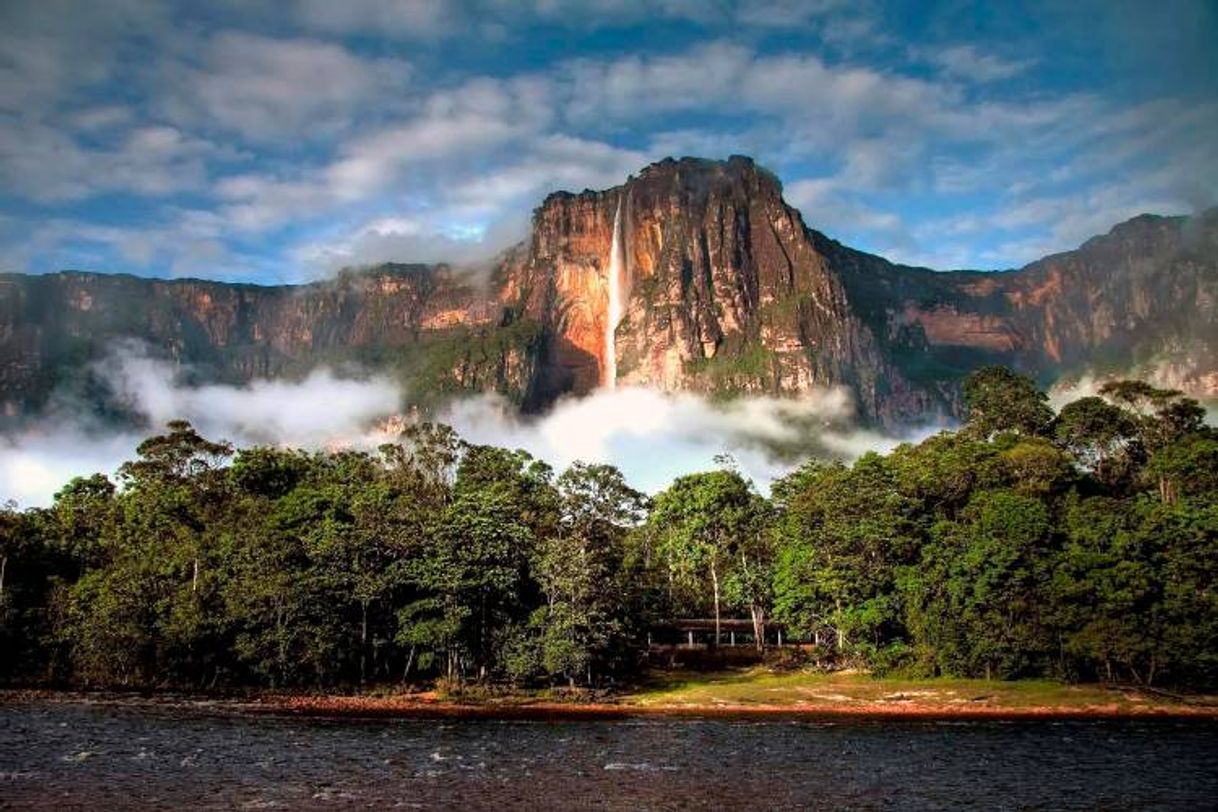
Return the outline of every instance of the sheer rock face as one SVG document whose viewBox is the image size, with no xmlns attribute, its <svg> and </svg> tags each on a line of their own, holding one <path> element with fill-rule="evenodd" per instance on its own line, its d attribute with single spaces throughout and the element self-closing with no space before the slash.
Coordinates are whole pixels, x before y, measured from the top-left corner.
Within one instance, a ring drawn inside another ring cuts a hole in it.
<svg viewBox="0 0 1218 812">
<path fill-rule="evenodd" d="M 533 373 L 528 355 L 504 343 L 498 357 L 488 357 L 468 335 L 497 330 L 497 311 L 483 290 L 446 267 L 385 265 L 367 273 L 345 273 L 333 280 L 309 285 L 269 287 L 194 280 L 151 280 L 122 275 L 69 272 L 40 276 L 0 275 L 0 419 L 16 420 L 41 408 L 57 385 L 89 389 L 92 364 L 125 342 L 138 341 L 148 353 L 178 363 L 189 380 L 243 383 L 258 378 L 302 375 L 319 364 L 353 362 L 375 367 L 395 365 L 397 354 L 430 353 L 429 360 L 446 362 L 454 386 L 524 391 Z M 454 352 L 436 354 L 437 346 Z"/>
<path fill-rule="evenodd" d="M 944 273 L 893 265 L 879 258 L 853 251 L 812 232 L 833 265 L 841 269 L 855 310 L 876 333 L 886 337 L 892 360 L 908 373 L 922 363 L 937 379 L 951 380 L 984 363 L 1006 364 L 1048 382 L 1064 374 L 1151 374 L 1162 383 L 1208 399 L 1218 392 L 1218 208 L 1190 218 L 1142 215 L 1115 227 L 1110 233 L 1091 239 L 1078 249 L 1046 257 L 1016 271 L 985 273 L 964 271 Z"/>
<path fill-rule="evenodd" d="M 605 382 L 608 279 L 616 216 L 621 216 L 623 316 L 615 331 L 617 383 L 674 390 L 790 395 L 833 384 L 851 388 L 863 419 L 887 425 L 932 421 L 957 412 L 960 377 L 982 363 L 1005 363 L 1048 381 L 1064 373 L 1123 372 L 1154 364 L 1169 382 L 1199 394 L 1218 395 L 1218 209 L 1192 219 L 1140 216 L 1073 251 L 1045 258 L 1015 272 L 939 272 L 902 266 L 850 249 L 806 227 L 799 213 L 783 203 L 779 181 L 745 157 L 722 162 L 686 159 L 656 163 L 613 190 L 551 194 L 536 211 L 531 239 L 503 253 L 487 279 L 438 266 L 388 265 L 301 287 L 265 287 L 190 280 L 165 281 L 73 272 L 44 276 L 0 275 L 0 421 L 19 419 L 43 407 L 52 389 L 72 382 L 119 339 L 137 339 L 180 365 L 190 380 L 241 383 L 258 377 L 299 375 L 320 364 L 353 363 L 398 374 L 412 397 L 495 390 L 536 411 L 563 394 L 585 394 Z"/>
<path fill-rule="evenodd" d="M 540 367 L 530 393 L 529 404 L 540 409 L 562 393 L 587 393 L 602 384 L 606 362 L 605 329 L 608 306 L 608 274 L 613 236 L 617 197 L 616 193 L 552 194 L 535 213 L 533 234 L 527 249 L 520 247 L 502 262 L 493 282 L 499 286 L 499 301 L 513 317 L 544 325 Z"/>
<path fill-rule="evenodd" d="M 778 179 L 739 156 L 723 163 L 688 159 L 655 163 L 620 187 L 603 192 L 550 195 L 536 213 L 526 284 L 508 286 L 532 291 L 523 309 L 546 326 L 552 342 L 542 365 L 557 372 L 538 390 L 543 400 L 563 391 L 587 392 L 603 379 L 608 269 L 616 214 L 621 211 L 626 308 L 616 333 L 618 384 L 703 391 L 792 394 L 827 385 L 845 384 L 857 391 L 863 413 L 872 417 L 935 411 L 945 405 L 936 396 L 915 390 L 881 353 L 869 329 L 854 315 L 841 278 L 812 245 L 799 213 L 784 204 Z"/>
</svg>

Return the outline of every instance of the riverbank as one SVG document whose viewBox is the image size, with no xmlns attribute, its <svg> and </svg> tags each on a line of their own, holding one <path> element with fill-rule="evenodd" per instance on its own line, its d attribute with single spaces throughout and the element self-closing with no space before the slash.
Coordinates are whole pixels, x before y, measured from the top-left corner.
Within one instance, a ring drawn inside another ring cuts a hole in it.
<svg viewBox="0 0 1218 812">
<path fill-rule="evenodd" d="M 352 695 L 263 692 L 218 697 L 175 694 L 82 693 L 37 690 L 0 692 L 0 705 L 24 701 L 57 701 L 102 704 L 143 704 L 227 712 L 365 718 L 612 719 L 647 716 L 676 717 L 824 717 L 986 719 L 1169 717 L 1218 719 L 1218 697 L 1201 695 L 1186 696 L 1101 685 L 1069 685 L 1048 681 L 987 681 L 981 680 L 876 678 L 860 673 L 775 672 L 761 667 L 709 673 L 657 671 L 630 690 L 598 698 L 546 692 L 447 696 L 429 692 L 372 692 Z"/>
</svg>

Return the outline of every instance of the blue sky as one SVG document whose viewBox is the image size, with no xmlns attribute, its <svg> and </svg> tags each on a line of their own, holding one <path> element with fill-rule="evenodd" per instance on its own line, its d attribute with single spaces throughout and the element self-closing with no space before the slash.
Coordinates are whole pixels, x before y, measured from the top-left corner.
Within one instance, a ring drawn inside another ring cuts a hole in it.
<svg viewBox="0 0 1218 812">
<path fill-rule="evenodd" d="M 525 235 L 530 211 L 549 190 L 609 187 L 662 156 L 750 154 L 778 173 L 808 224 L 850 244 L 900 261 L 937 267 L 1007 268 L 1067 248 L 1139 212 L 1190 213 L 1218 202 L 1218 4 L 1201 0 L 997 3 L 800 0 L 583 0 L 227 0 L 157 4 L 146 0 L 5 0 L 0 6 L 0 269 L 35 272 L 71 268 L 278 283 L 316 278 L 343 266 L 382 261 L 477 261 Z"/>
</svg>

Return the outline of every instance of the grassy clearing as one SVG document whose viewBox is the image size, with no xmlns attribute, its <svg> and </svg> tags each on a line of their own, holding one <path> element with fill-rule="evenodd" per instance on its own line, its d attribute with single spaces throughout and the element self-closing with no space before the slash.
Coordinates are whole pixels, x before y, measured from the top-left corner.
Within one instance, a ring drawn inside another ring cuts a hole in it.
<svg viewBox="0 0 1218 812">
<path fill-rule="evenodd" d="M 862 673 L 775 672 L 764 667 L 707 673 L 683 671 L 655 672 L 622 702 L 647 707 L 720 707 L 777 706 L 795 708 L 812 706 L 839 709 L 877 707 L 930 707 L 969 710 L 1052 708 L 1059 709 L 1103 708 L 1129 710 L 1171 705 L 1164 700 L 1096 685 L 1069 685 L 1048 680 L 1000 681 L 949 679 L 876 678 Z"/>
</svg>

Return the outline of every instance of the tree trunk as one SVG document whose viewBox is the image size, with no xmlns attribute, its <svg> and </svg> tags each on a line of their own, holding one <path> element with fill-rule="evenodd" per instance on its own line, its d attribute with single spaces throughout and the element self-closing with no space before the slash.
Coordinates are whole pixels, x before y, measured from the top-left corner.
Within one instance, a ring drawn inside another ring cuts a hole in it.
<svg viewBox="0 0 1218 812">
<path fill-rule="evenodd" d="M 765 611 L 763 606 L 754 599 L 750 606 L 756 646 L 759 652 L 764 652 L 764 627 Z M 747 581 L 751 581 L 747 557 L 742 549 L 740 555 L 741 567 Z"/>
<path fill-rule="evenodd" d="M 751 610 L 756 647 L 759 652 L 764 652 L 764 648 L 765 644 L 764 637 L 765 615 L 764 608 L 758 604 L 753 604 Z"/>
<path fill-rule="evenodd" d="M 278 652 L 278 664 L 281 681 L 286 684 L 286 649 L 284 631 L 284 614 L 282 604 L 276 607 L 276 641 Z"/>
<path fill-rule="evenodd" d="M 199 560 L 196 555 L 193 560 L 192 589 L 192 594 L 197 592 L 197 588 L 199 575 Z"/>
<path fill-rule="evenodd" d="M 487 616 L 487 601 L 485 591 L 482 591 L 480 598 L 478 652 L 478 657 L 484 668 L 488 658 L 487 653 L 488 648 L 486 638 Z"/>
<path fill-rule="evenodd" d="M 839 651 L 844 651 L 847 642 L 845 634 L 841 624 L 842 603 L 839 597 L 835 602 L 836 611 L 835 626 L 834 630 L 837 638 L 837 647 Z"/>
<path fill-rule="evenodd" d="M 410 671 L 412 667 L 416 649 L 412 644 L 408 657 L 408 659 L 403 674 L 402 681 L 404 685 L 407 682 Z"/>
<path fill-rule="evenodd" d="M 7 562 L 7 555 L 0 556 L 0 598 L 3 598 L 5 577 Z"/>
<path fill-rule="evenodd" d="M 363 685 L 366 680 L 367 640 L 367 601 L 361 601 L 361 633 L 360 640 L 361 644 L 360 649 L 360 684 Z"/>
<path fill-rule="evenodd" d="M 1167 504 L 1173 504 L 1177 501 L 1175 483 L 1168 477 L 1162 475 L 1159 479 L 1159 488 L 1161 501 Z"/>
<path fill-rule="evenodd" d="M 718 648 L 720 641 L 720 588 L 716 564 L 712 557 L 710 569 L 713 587 L 715 627 L 714 644 L 715 648 Z"/>
</svg>

